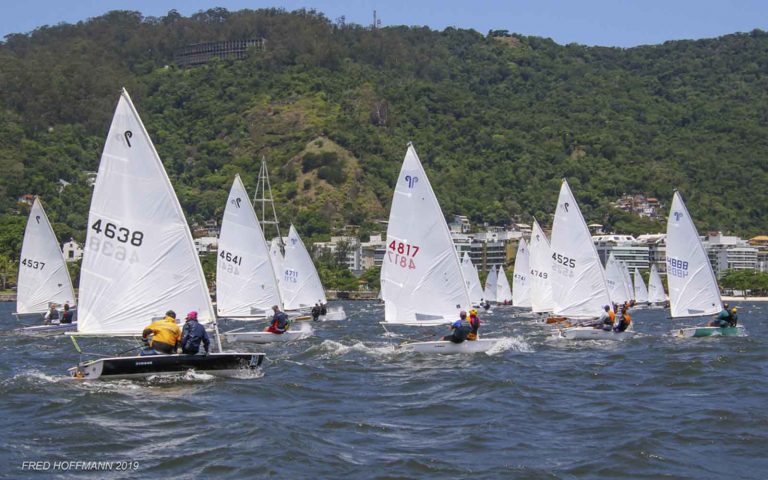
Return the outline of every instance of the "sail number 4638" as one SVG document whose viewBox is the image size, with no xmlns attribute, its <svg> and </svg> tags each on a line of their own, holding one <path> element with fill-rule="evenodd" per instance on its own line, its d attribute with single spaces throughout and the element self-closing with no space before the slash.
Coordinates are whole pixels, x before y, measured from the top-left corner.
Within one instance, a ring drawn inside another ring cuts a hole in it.
<svg viewBox="0 0 768 480">
<path fill-rule="evenodd" d="M 102 234 L 107 238 L 116 240 L 121 243 L 129 243 L 134 246 L 138 247 L 142 245 L 144 234 L 140 231 L 132 231 L 128 228 L 120 227 L 112 223 L 106 222 L 102 225 L 102 220 L 99 219 L 91 225 L 91 229 L 98 234 Z"/>
</svg>

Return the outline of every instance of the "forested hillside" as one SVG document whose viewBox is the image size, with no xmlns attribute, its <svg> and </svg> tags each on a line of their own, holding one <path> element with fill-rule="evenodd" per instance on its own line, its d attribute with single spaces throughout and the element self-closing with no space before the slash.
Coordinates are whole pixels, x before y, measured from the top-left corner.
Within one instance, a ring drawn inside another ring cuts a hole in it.
<svg viewBox="0 0 768 480">
<path fill-rule="evenodd" d="M 681 41 L 629 49 L 559 45 L 547 39 L 452 29 L 436 31 L 420 27 L 389 27 L 376 30 L 334 22 L 315 12 L 270 10 L 230 12 L 216 8 L 187 18 L 173 11 L 160 18 L 146 18 L 137 12 L 118 11 L 74 25 L 64 24 L 10 36 L 0 46 L 0 200 L 1 225 L 24 225 L 7 216 L 18 210 L 17 197 L 28 193 L 41 195 L 61 237 L 83 237 L 91 191 L 84 172 L 95 171 L 120 88 L 127 87 L 166 166 L 191 222 L 220 217 L 234 173 L 240 173 L 252 191 L 262 155 L 268 159 L 282 222 L 294 221 L 305 236 L 322 236 L 349 222 L 371 230 L 375 219 L 386 218 L 394 182 L 408 141 L 414 141 L 446 215 L 462 212 L 476 222 L 508 223 L 513 218 L 550 223 L 561 177 L 567 177 L 588 219 L 636 233 L 661 228 L 612 211 L 607 205 L 624 193 L 642 192 L 668 203 L 674 188 L 681 189 L 701 229 L 716 229 L 743 235 L 768 232 L 768 33 L 757 31 L 701 41 Z M 173 64 L 175 50 L 202 41 L 266 39 L 263 51 L 253 49 L 246 60 L 217 60 L 201 67 L 180 68 Z M 60 191 L 59 178 L 72 183 Z"/>
</svg>

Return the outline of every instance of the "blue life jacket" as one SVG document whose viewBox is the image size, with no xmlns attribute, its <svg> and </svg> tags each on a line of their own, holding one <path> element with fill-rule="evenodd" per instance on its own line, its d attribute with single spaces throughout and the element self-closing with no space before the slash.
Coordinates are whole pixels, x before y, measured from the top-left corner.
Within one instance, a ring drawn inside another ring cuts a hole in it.
<svg viewBox="0 0 768 480">
<path fill-rule="evenodd" d="M 287 330 L 288 320 L 287 316 L 284 312 L 280 311 L 275 313 L 273 317 L 273 324 L 275 324 L 276 328 L 282 331 Z"/>
<path fill-rule="evenodd" d="M 452 324 L 453 332 L 453 337 L 462 340 L 466 340 L 467 337 L 472 330 L 470 323 L 465 319 L 460 319 Z"/>
<path fill-rule="evenodd" d="M 205 351 L 209 351 L 210 345 L 210 341 L 207 333 L 202 325 L 195 319 L 191 319 L 186 321 L 182 330 L 182 337 L 181 341 L 182 351 L 186 354 L 194 354 L 198 353 L 201 341 L 204 343 Z"/>
</svg>

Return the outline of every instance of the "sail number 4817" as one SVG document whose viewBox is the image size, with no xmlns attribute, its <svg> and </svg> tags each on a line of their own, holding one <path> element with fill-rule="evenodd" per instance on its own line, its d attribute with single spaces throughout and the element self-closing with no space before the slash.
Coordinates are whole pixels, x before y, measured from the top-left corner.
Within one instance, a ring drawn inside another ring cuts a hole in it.
<svg viewBox="0 0 768 480">
<path fill-rule="evenodd" d="M 416 268 L 413 258 L 416 256 L 420 249 L 420 247 L 407 243 L 394 241 L 389 242 L 387 254 L 388 261 L 402 268 L 412 269 Z"/>
</svg>

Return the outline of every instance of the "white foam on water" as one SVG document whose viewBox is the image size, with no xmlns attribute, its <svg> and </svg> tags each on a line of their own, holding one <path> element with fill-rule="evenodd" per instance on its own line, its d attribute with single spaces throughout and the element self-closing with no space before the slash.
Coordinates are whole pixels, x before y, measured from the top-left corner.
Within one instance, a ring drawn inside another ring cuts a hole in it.
<svg viewBox="0 0 768 480">
<path fill-rule="evenodd" d="M 488 350 L 485 353 L 490 356 L 496 355 L 505 351 L 509 350 L 526 353 L 531 353 L 535 350 L 525 341 L 523 337 L 515 336 L 513 337 L 504 337 L 500 339 Z"/>
<path fill-rule="evenodd" d="M 344 356 L 350 352 L 359 352 L 367 355 L 380 356 L 394 353 L 394 347 L 391 345 L 376 346 L 374 347 L 368 346 L 361 342 L 357 342 L 352 345 L 345 345 L 339 342 L 325 339 L 318 347 L 312 347 L 320 349 L 324 353 L 320 358 L 331 358 Z"/>
</svg>

